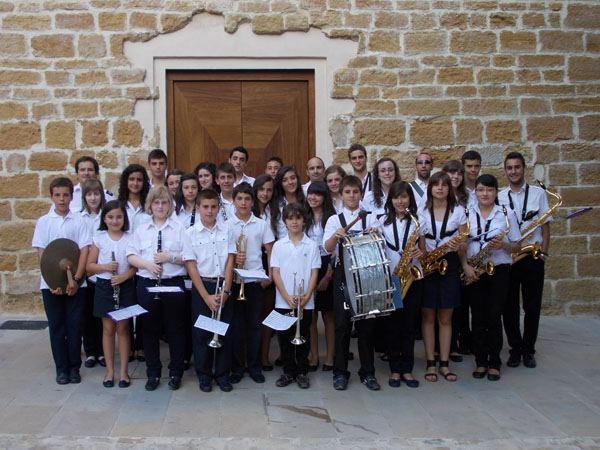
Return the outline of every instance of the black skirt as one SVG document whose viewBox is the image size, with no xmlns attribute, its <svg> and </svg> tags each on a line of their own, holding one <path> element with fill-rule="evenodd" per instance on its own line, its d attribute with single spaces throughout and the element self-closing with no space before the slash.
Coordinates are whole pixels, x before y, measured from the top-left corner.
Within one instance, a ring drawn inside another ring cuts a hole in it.
<svg viewBox="0 0 600 450">
<path fill-rule="evenodd" d="M 333 311 L 333 279 L 329 281 L 327 289 L 324 291 L 319 291 L 315 290 L 315 310 L 320 311 Z M 326 274 L 330 264 L 331 255 L 321 256 L 321 267 L 319 270 L 318 276 L 317 285 Z"/>
<path fill-rule="evenodd" d="M 94 300 L 93 315 L 100 318 L 105 317 L 109 317 L 108 313 L 115 310 L 115 304 L 113 294 L 114 290 L 109 280 L 105 279 L 97 278 Z M 135 303 L 135 285 L 132 277 L 120 285 L 119 302 L 118 309 L 122 309 L 131 306 Z"/>
<path fill-rule="evenodd" d="M 458 256 L 456 252 L 449 252 L 444 257 L 448 263 L 448 267 L 445 275 L 440 275 L 438 271 L 424 278 L 423 300 L 421 306 L 425 308 L 440 309 L 453 309 L 459 307 L 461 302 L 460 293 L 460 281 L 459 268 L 460 264 Z"/>
</svg>

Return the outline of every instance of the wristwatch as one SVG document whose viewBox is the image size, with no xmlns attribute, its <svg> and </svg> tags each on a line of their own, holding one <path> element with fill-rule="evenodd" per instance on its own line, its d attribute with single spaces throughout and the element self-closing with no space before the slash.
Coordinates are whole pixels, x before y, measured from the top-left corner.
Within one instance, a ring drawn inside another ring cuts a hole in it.
<svg viewBox="0 0 600 450">
<path fill-rule="evenodd" d="M 229 290 L 230 291 L 226 290 L 223 290 L 223 293 L 229 296 L 230 294 L 231 296 L 231 291 Z"/>
<path fill-rule="evenodd" d="M 81 284 L 81 278 L 79 277 L 73 276 L 73 280 L 79 285 Z"/>
</svg>

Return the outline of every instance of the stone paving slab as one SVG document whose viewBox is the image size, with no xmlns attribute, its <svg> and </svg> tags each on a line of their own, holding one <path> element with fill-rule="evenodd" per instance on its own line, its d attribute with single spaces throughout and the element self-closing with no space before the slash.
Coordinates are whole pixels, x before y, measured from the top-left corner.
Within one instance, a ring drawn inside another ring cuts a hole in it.
<svg viewBox="0 0 600 450">
<path fill-rule="evenodd" d="M 416 344 L 415 376 L 422 382 L 418 389 L 387 387 L 388 367 L 381 361 L 376 361 L 376 369 L 382 388 L 378 393 L 369 391 L 357 381 L 358 360 L 350 363 L 352 375 L 347 392 L 335 392 L 331 386 L 331 373 L 311 372 L 311 388 L 303 391 L 293 384 L 283 389 L 274 386 L 281 369 L 266 373 L 266 384 L 256 384 L 247 376 L 229 393 L 222 393 L 216 385 L 211 393 L 200 393 L 193 370 L 186 371 L 180 391 L 169 391 L 166 376 L 155 392 L 145 392 L 145 364 L 136 361 L 129 366 L 133 384 L 127 389 L 103 388 L 104 367 L 82 368 L 82 384 L 60 386 L 55 383 L 47 331 L 0 330 L 0 448 L 77 448 L 112 449 L 144 448 L 287 449 L 308 448 L 331 449 L 344 448 L 367 449 L 439 448 L 456 449 L 530 449 L 557 448 L 600 449 L 600 319 L 591 317 L 543 317 L 540 329 L 536 369 L 503 367 L 501 381 L 474 380 L 471 376 L 474 365 L 473 356 L 451 366 L 460 378 L 454 384 L 441 379 L 436 384 L 423 381 L 424 359 L 421 341 Z M 163 346 L 163 364 L 167 365 L 167 347 Z M 10 317 L 0 316 L 0 323 Z"/>
</svg>

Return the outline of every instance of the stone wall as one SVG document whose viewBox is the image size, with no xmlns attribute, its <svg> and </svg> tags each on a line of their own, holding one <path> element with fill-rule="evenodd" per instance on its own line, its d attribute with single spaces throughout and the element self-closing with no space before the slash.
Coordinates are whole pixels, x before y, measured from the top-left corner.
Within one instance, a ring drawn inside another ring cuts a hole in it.
<svg viewBox="0 0 600 450">
<path fill-rule="evenodd" d="M 505 181 L 500 164 L 506 151 L 519 150 L 533 164 L 527 169 L 563 195 L 565 205 L 555 217 L 543 307 L 547 313 L 600 313 L 600 258 L 598 156 L 600 133 L 600 4 L 596 1 L 511 1 L 293 0 L 253 1 L 102 0 L 70 1 L 0 1 L 0 288 L 2 309 L 7 312 L 40 310 L 37 255 L 29 248 L 35 220 L 48 209 L 47 187 L 52 177 L 72 172 L 73 161 L 83 154 L 95 155 L 102 167 L 102 180 L 112 189 L 125 164 L 139 161 L 158 141 L 158 129 L 144 129 L 133 113 L 136 101 L 153 99 L 162 93 L 145 83 L 146 73 L 130 64 L 123 52 L 124 41 L 142 41 L 183 28 L 195 14 L 206 13 L 224 16 L 224 32 L 235 33 L 240 24 L 249 23 L 256 34 L 274 34 L 318 28 L 330 38 L 356 40 L 360 47 L 355 59 L 336 73 L 330 96 L 355 101 L 353 114 L 328 118 L 336 161 L 345 161 L 345 150 L 352 141 L 366 144 L 371 160 L 390 155 L 401 164 L 403 177 L 413 177 L 412 164 L 417 150 L 428 149 L 439 164 L 472 148 L 482 152 L 485 170 Z M 561 217 L 583 206 L 595 206 L 593 211 L 568 222 Z"/>
</svg>

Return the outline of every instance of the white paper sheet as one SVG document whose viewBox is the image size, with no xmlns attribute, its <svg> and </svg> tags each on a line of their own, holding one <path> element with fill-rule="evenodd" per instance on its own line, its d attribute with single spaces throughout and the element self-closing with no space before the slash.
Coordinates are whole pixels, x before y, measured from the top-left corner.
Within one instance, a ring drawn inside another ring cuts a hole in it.
<svg viewBox="0 0 600 450">
<path fill-rule="evenodd" d="M 274 310 L 265 318 L 265 320 L 261 323 L 264 325 L 275 330 L 280 331 L 286 330 L 288 329 L 297 322 L 297 318 L 281 314 Z"/>
<path fill-rule="evenodd" d="M 116 322 L 131 318 L 149 312 L 139 305 L 137 304 L 122 309 L 109 312 L 108 315 Z"/>
<path fill-rule="evenodd" d="M 154 287 L 147 287 L 147 291 L 151 293 L 180 293 L 184 291 L 179 287 L 177 286 L 156 286 Z"/>
<path fill-rule="evenodd" d="M 241 269 L 235 268 L 234 271 L 243 279 L 247 282 L 262 281 L 269 281 L 268 277 L 263 270 L 251 270 Z"/>
<path fill-rule="evenodd" d="M 194 326 L 200 329 L 219 334 L 219 335 L 224 336 L 228 330 L 229 324 L 221 321 L 216 320 L 200 314 Z"/>
</svg>

